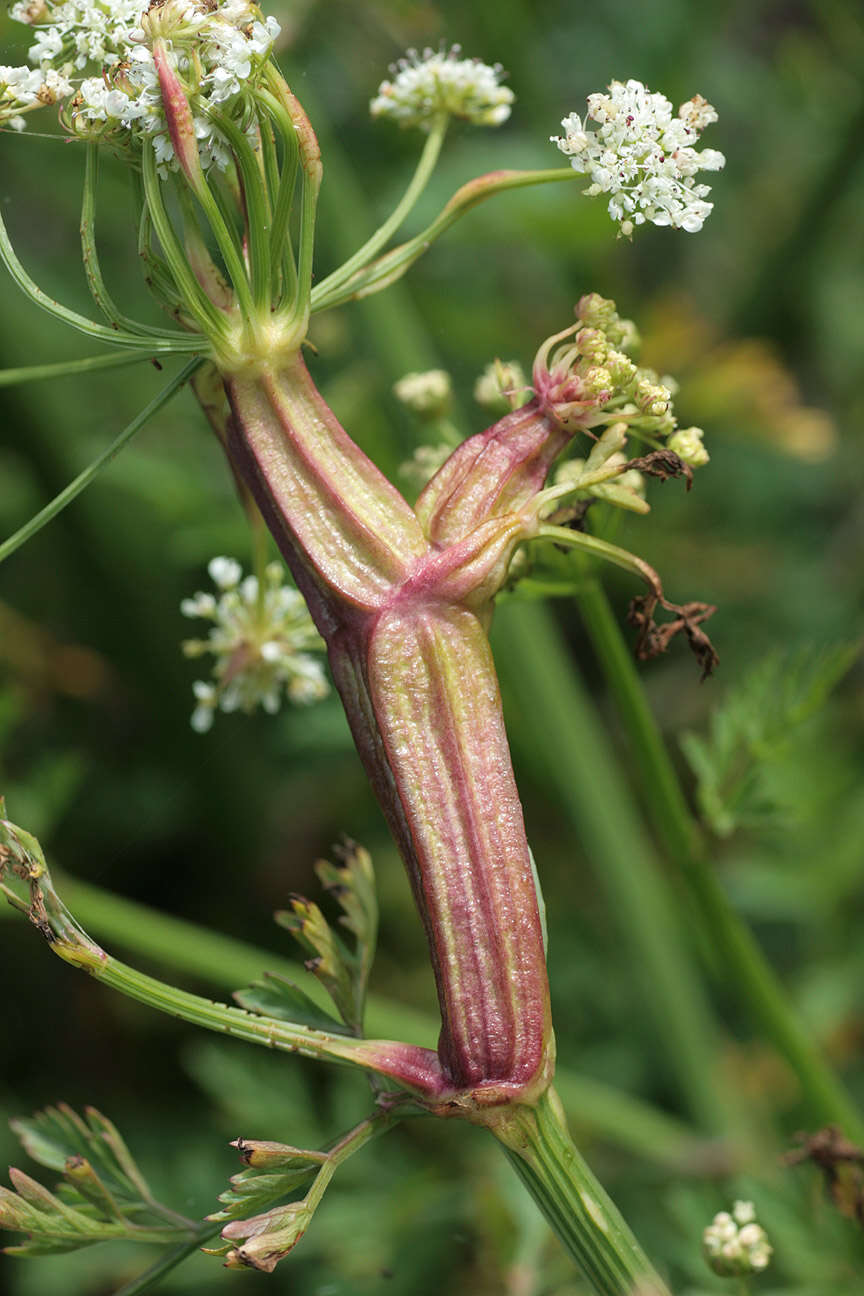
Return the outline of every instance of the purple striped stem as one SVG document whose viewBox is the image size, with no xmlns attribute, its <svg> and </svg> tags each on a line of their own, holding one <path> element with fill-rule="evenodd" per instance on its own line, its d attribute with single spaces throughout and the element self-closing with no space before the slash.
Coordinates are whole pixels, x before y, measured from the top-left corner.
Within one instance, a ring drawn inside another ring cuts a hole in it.
<svg viewBox="0 0 864 1296">
<path fill-rule="evenodd" d="M 498 684 L 486 633 L 494 595 L 502 585 L 514 547 L 537 531 L 532 501 L 569 434 L 535 401 L 463 444 L 424 491 L 415 512 L 346 433 L 316 389 L 299 354 L 290 362 L 249 377 L 225 377 L 232 413 L 227 438 L 228 457 L 256 500 L 307 601 L 328 647 L 331 668 L 362 760 L 405 862 L 429 942 L 442 1019 L 438 1059 L 421 1082 L 431 1098 L 469 1110 L 514 1101 L 535 1101 L 552 1080 L 554 1048 L 541 924 L 531 861 L 502 716 Z"/>
</svg>

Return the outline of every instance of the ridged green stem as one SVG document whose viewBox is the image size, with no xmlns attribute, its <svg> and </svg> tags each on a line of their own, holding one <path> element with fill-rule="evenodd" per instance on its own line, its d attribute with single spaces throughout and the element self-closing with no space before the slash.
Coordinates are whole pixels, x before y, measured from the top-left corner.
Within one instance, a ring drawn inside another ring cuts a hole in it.
<svg viewBox="0 0 864 1296">
<path fill-rule="evenodd" d="M 670 1296 L 669 1289 L 654 1269 L 615 1206 L 575 1146 L 567 1130 L 561 1106 L 553 1090 L 549 1090 L 535 1107 L 512 1108 L 492 1131 L 505 1150 L 509 1160 L 566 1249 L 581 1268 L 596 1296 Z"/>
</svg>

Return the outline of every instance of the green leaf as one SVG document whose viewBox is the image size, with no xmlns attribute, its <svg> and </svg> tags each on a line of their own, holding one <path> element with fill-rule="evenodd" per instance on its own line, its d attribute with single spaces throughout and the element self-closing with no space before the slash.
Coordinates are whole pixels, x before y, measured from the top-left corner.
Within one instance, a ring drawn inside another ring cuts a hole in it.
<svg viewBox="0 0 864 1296">
<path fill-rule="evenodd" d="M 353 937 L 353 950 L 349 948 L 331 926 L 318 906 L 300 896 L 291 896 L 290 909 L 276 913 L 276 921 L 290 932 L 304 949 L 313 956 L 305 964 L 328 992 L 341 1018 L 353 1033 L 362 1034 L 366 993 L 377 940 L 378 914 L 372 863 L 368 852 L 347 838 L 340 847 L 334 848 L 337 864 L 322 859 L 315 866 L 316 873 L 324 888 L 338 903 L 343 911 L 338 921 Z"/>
<path fill-rule="evenodd" d="M 27 1234 L 27 1241 L 6 1249 L 10 1254 L 32 1256 L 69 1251 L 101 1241 L 117 1239 L 175 1243 L 195 1235 L 196 1225 L 157 1202 L 114 1124 L 91 1107 L 86 1110 L 84 1119 L 64 1103 L 27 1118 L 10 1122 L 25 1151 L 39 1164 L 64 1176 L 54 1193 L 15 1167 L 8 1172 L 15 1192 L 0 1188 L 0 1227 Z"/>
<path fill-rule="evenodd" d="M 219 1197 L 225 1209 L 209 1217 L 213 1221 L 228 1221 L 222 1231 L 225 1244 L 208 1252 L 225 1257 L 226 1268 L 249 1267 L 268 1272 L 293 1249 L 304 1233 L 338 1166 L 392 1124 L 392 1115 L 379 1111 L 333 1142 L 325 1151 L 308 1151 L 279 1144 L 238 1140 L 234 1143 L 249 1168 L 230 1179 L 230 1189 Z M 304 1198 L 273 1207 L 273 1202 L 296 1191 L 301 1185 L 308 1187 Z"/>
<path fill-rule="evenodd" d="M 309 1183 L 321 1168 L 321 1154 L 317 1152 L 306 1153 L 298 1149 L 285 1149 L 296 1153 L 295 1157 L 288 1156 L 280 1168 L 274 1169 L 271 1162 L 261 1166 L 251 1165 L 230 1178 L 228 1187 L 218 1198 L 223 1208 L 208 1217 L 212 1221 L 225 1221 L 241 1219 L 254 1214 Z M 246 1160 L 246 1149 L 255 1145 L 243 1140 L 238 1140 L 232 1145 L 238 1147 L 242 1159 Z"/>
<path fill-rule="evenodd" d="M 250 987 L 234 992 L 233 997 L 240 1006 L 251 1012 L 329 1032 L 345 1033 L 346 1029 L 339 1021 L 317 1005 L 309 996 L 287 978 L 275 973 L 265 972 L 262 980 L 254 982 Z"/>
<path fill-rule="evenodd" d="M 800 737 L 802 726 L 814 715 L 860 655 L 861 644 L 842 644 L 829 648 L 774 654 L 759 663 L 725 698 L 712 715 L 706 736 L 686 733 L 680 738 L 683 750 L 696 778 L 696 795 L 703 818 L 717 835 L 725 838 L 740 828 L 768 828 L 781 826 L 795 816 L 795 807 L 785 802 L 769 776 L 771 770 L 796 737 Z"/>
</svg>

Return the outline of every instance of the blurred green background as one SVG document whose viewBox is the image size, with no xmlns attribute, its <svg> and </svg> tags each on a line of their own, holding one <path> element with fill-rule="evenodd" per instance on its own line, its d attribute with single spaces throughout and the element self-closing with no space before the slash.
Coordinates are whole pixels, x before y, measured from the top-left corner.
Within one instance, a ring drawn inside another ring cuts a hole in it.
<svg viewBox="0 0 864 1296">
<path fill-rule="evenodd" d="M 679 743 L 683 732 L 707 735 L 713 711 L 751 679 L 726 775 L 746 784 L 745 823 L 713 844 L 713 865 L 817 1037 L 862 1099 L 864 674 L 858 664 L 806 719 L 783 710 L 782 687 L 798 654 L 860 638 L 864 497 L 861 238 L 864 18 L 853 1 L 575 6 L 565 0 L 412 4 L 386 0 L 272 0 L 287 37 L 280 63 L 320 132 L 325 168 L 317 265 L 322 273 L 346 257 L 390 210 L 411 172 L 418 136 L 368 119 L 367 100 L 401 51 L 443 41 L 505 66 L 518 99 L 511 121 L 495 132 L 454 124 L 443 161 L 410 227 L 413 233 L 465 179 L 498 167 L 558 165 L 547 136 L 611 78 L 638 77 L 677 103 L 700 91 L 721 113 L 706 142 L 728 156 L 714 187 L 715 211 L 699 236 L 648 227 L 627 244 L 578 183 L 504 195 L 468 215 L 389 293 L 317 319 L 313 373 L 353 436 L 393 475 L 423 435 L 390 392 L 404 371 L 441 365 L 453 374 L 466 435 L 485 423 L 470 397 L 475 376 L 495 356 L 529 363 L 540 340 L 570 323 L 573 302 L 586 290 L 613 297 L 644 333 L 643 360 L 680 379 L 680 421 L 704 426 L 712 459 L 689 495 L 677 484 L 650 485 L 651 516 L 623 522 L 615 538 L 656 565 L 671 597 L 717 603 L 711 629 L 722 667 L 704 686 L 683 645 L 639 670 L 694 805 L 699 793 Z M 68 874 L 288 957 L 293 955 L 269 917 L 292 890 L 316 894 L 311 866 L 343 829 L 370 847 L 378 870 L 383 932 L 373 986 L 410 1010 L 434 1014 L 434 991 L 405 878 L 358 763 L 337 700 L 271 717 L 220 716 L 205 738 L 188 727 L 196 665 L 181 658 L 180 598 L 206 585 L 206 561 L 222 552 L 248 563 L 250 543 L 223 461 L 190 395 L 184 392 L 65 514 L 7 562 L 0 573 L 0 784 L 11 818 L 29 828 Z M 578 1140 L 645 1245 L 682 1294 L 724 1291 L 699 1258 L 700 1229 L 736 1195 L 753 1195 L 778 1255 L 758 1290 L 815 1296 L 864 1288 L 861 1230 L 834 1210 L 812 1168 L 781 1169 L 778 1158 L 795 1130 L 809 1125 L 793 1079 L 719 976 L 706 983 L 695 947 L 709 944 L 649 824 L 629 748 L 574 600 L 543 611 L 511 599 L 499 609 L 494 635 L 520 786 L 548 906 L 553 1000 L 562 1066 L 597 1085 L 569 1108 Z M 117 1122 L 166 1201 L 195 1216 L 207 1213 L 235 1165 L 228 1138 L 327 1139 L 364 1110 L 364 1081 L 205 1037 L 113 995 L 52 959 L 34 931 L 3 915 L 0 1161 L 22 1163 L 4 1119 L 58 1100 L 98 1106 Z M 365 1151 L 339 1176 L 299 1251 L 270 1278 L 230 1273 L 199 1256 L 163 1284 L 165 1293 L 266 1290 L 307 1295 L 582 1292 L 498 1153 L 477 1131 L 418 1121 Z M 157 391 L 161 378 L 149 367 L 0 390 L 0 536 L 11 533 L 86 464 Z M 44 289 L 79 310 L 90 311 L 77 245 L 81 152 L 33 131 L 0 139 L 0 201 L 18 253 Z M 731 1112 L 725 1133 L 701 1114 L 664 1025 L 669 1008 L 644 961 L 652 939 L 688 972 L 677 988 L 712 1016 L 715 1094 Z M 148 1255 L 106 1248 L 50 1262 L 4 1261 L 0 1277 L 14 1296 L 102 1296 L 146 1266 Z M 97 223 L 109 285 L 128 313 L 155 320 L 140 280 L 122 168 L 105 161 Z M 1 286 L 0 351 L 5 367 L 91 354 L 92 346 L 38 312 L 7 281 Z M 0 17 L 0 62 L 22 62 L 27 42 Z M 603 573 L 622 619 L 633 582 Z"/>
</svg>

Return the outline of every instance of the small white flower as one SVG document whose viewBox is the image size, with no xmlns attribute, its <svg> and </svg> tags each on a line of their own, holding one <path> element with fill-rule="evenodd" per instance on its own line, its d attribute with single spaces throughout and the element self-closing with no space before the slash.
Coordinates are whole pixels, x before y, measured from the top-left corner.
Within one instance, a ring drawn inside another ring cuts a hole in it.
<svg viewBox="0 0 864 1296">
<path fill-rule="evenodd" d="M 395 383 L 393 389 L 394 394 L 399 401 L 414 412 L 428 418 L 438 418 L 443 416 L 449 408 L 452 394 L 452 384 L 449 374 L 440 368 L 428 371 L 408 373 Z"/>
<path fill-rule="evenodd" d="M 182 600 L 180 607 L 183 615 L 192 618 L 214 618 L 217 606 L 215 597 L 211 594 L 203 592 L 197 592 L 193 597 Z"/>
<path fill-rule="evenodd" d="M 220 589 L 225 590 L 232 588 L 238 584 L 242 575 L 242 568 L 237 561 L 220 555 L 211 560 L 208 565 L 208 573 L 213 581 Z"/>
<path fill-rule="evenodd" d="M 223 556 L 211 560 L 207 568 L 220 596 L 199 592 L 181 602 L 181 611 L 185 616 L 200 617 L 212 623 L 206 638 L 187 640 L 182 645 L 186 657 L 214 657 L 211 681 L 196 681 L 192 688 L 197 703 L 191 718 L 192 727 L 199 732 L 210 730 L 215 710 L 252 712 L 258 705 L 271 714 L 278 711 L 284 693 L 293 704 L 310 704 L 326 695 L 328 687 L 321 664 L 309 654 L 324 648 L 299 592 L 283 583 L 284 570 L 280 562 L 267 565 L 262 586 L 254 575 L 245 577 L 237 561 Z"/>
<path fill-rule="evenodd" d="M 428 128 L 435 117 L 442 113 L 464 118 L 475 124 L 498 126 L 508 119 L 515 96 L 509 88 L 499 84 L 503 71 L 501 65 L 488 65 L 477 59 L 462 59 L 460 46 L 454 45 L 448 52 L 425 49 L 421 54 L 413 50 L 391 67 L 393 81 L 383 81 L 369 107 L 373 117 L 390 117 L 404 127 L 419 126 Z"/>
<path fill-rule="evenodd" d="M 716 150 L 695 150 L 702 129 L 718 119 L 715 109 L 698 95 L 680 107 L 677 116 L 672 116 L 672 105 L 662 94 L 652 93 L 638 80 L 624 82 L 612 81 L 607 92 L 589 95 L 585 120 L 573 112 L 561 122 L 565 135 L 550 137 L 578 173 L 589 175 L 592 184 L 584 191 L 590 195 L 609 194 L 608 214 L 620 224 L 622 233 L 629 236 L 636 226 L 649 222 L 694 232 L 700 230 L 713 205 L 706 201 L 710 186 L 694 182 L 699 170 L 717 171 L 725 165 L 724 155 Z M 596 130 L 589 129 L 589 121 L 598 125 Z"/>
<path fill-rule="evenodd" d="M 764 1230 L 755 1220 L 755 1211 L 753 1203 L 739 1201 L 734 1204 L 732 1214 L 720 1211 L 703 1233 L 703 1253 L 710 1268 L 720 1276 L 744 1276 L 762 1271 L 769 1265 L 773 1251 Z"/>
</svg>

